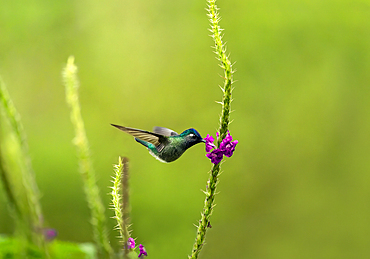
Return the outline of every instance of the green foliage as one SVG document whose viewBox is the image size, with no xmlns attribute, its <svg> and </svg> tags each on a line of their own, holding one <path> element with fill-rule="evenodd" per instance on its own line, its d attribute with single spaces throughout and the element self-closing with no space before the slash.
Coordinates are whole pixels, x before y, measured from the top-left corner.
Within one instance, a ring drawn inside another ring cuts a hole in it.
<svg viewBox="0 0 370 259">
<path fill-rule="evenodd" d="M 97 252 L 95 247 L 94 244 L 88 243 L 76 244 L 78 243 L 65 242 L 57 240 L 51 244 L 50 249 L 51 256 L 49 256 L 53 259 L 78 259 L 82 258 L 87 259 L 94 259 L 98 258 L 97 256 Z"/>
<path fill-rule="evenodd" d="M 19 238 L 15 238 L 3 236 L 0 235 L 0 258 L 9 259 L 15 258 L 42 259 L 46 258 L 57 259 L 96 259 L 97 257 L 94 245 L 86 243 L 84 244 L 77 244 L 68 242 L 56 241 L 49 245 L 49 250 L 50 254 L 48 258 L 41 252 L 39 248 L 31 244 L 28 244 L 23 254 L 19 254 L 19 251 L 22 251 L 24 243 Z"/>
<path fill-rule="evenodd" d="M 4 236 L 0 236 L 0 254 L 1 258 L 25 258 L 36 259 L 36 258 L 40 259 L 45 258 L 45 255 L 36 247 L 38 246 L 33 245 L 30 243 L 25 245 L 23 240 L 22 239 L 10 238 Z"/>
</svg>

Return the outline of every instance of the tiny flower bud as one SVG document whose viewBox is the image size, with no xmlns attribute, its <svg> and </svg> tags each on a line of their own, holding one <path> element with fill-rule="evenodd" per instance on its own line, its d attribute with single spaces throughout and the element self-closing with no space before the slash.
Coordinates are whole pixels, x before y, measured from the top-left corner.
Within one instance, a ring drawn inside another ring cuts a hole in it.
<svg viewBox="0 0 370 259">
<path fill-rule="evenodd" d="M 45 240 L 50 241 L 54 240 L 55 239 L 57 235 L 57 231 L 54 229 L 50 228 L 47 228 L 43 229 L 43 235 L 44 233 Z"/>
<path fill-rule="evenodd" d="M 140 252 L 138 258 L 144 258 L 144 256 L 147 256 L 147 253 L 143 245 L 141 243 L 139 246 L 139 250 Z"/>
</svg>

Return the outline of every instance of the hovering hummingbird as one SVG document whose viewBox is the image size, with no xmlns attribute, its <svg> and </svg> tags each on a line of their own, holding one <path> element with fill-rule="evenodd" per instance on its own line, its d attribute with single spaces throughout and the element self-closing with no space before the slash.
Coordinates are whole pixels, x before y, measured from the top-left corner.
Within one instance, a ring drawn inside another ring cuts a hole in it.
<svg viewBox="0 0 370 259">
<path fill-rule="evenodd" d="M 179 134 L 172 130 L 162 127 L 154 127 L 152 132 L 111 124 L 113 126 L 135 137 L 135 140 L 145 146 L 149 150 L 150 154 L 160 161 L 166 163 L 171 162 L 179 158 L 186 150 L 194 145 L 202 142 L 204 143 L 206 142 L 196 130 L 192 128 L 186 130 Z"/>
</svg>

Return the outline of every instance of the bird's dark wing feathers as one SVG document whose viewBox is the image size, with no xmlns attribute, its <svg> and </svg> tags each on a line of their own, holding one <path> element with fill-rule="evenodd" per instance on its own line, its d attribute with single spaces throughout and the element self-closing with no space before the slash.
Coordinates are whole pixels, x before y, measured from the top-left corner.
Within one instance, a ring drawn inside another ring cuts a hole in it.
<svg viewBox="0 0 370 259">
<path fill-rule="evenodd" d="M 161 127 L 156 126 L 156 127 L 153 128 L 153 132 L 164 136 L 177 136 L 178 134 L 178 133 L 172 130 L 167 128 Z"/>
<path fill-rule="evenodd" d="M 163 148 L 164 146 L 160 144 L 166 141 L 166 139 L 163 135 L 156 133 L 154 133 L 138 129 L 120 126 L 118 125 L 110 124 L 113 126 L 141 140 L 151 143 L 156 146 L 159 153 L 160 152 Z M 160 150 L 159 152 L 158 148 L 160 148 Z"/>
<path fill-rule="evenodd" d="M 156 147 L 157 151 L 160 152 L 162 151 L 165 146 L 163 143 L 161 143 L 157 146 Z"/>
</svg>

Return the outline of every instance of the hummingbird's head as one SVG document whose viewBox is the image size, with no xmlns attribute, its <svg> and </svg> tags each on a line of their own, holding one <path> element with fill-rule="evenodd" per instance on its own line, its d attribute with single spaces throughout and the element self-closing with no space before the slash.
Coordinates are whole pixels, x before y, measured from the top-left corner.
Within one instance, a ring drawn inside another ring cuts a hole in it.
<svg viewBox="0 0 370 259">
<path fill-rule="evenodd" d="M 192 128 L 190 128 L 181 133 L 180 135 L 183 136 L 186 141 L 187 145 L 188 148 L 194 145 L 202 142 L 205 143 L 205 141 L 201 136 L 199 133 L 199 132 Z"/>
</svg>

